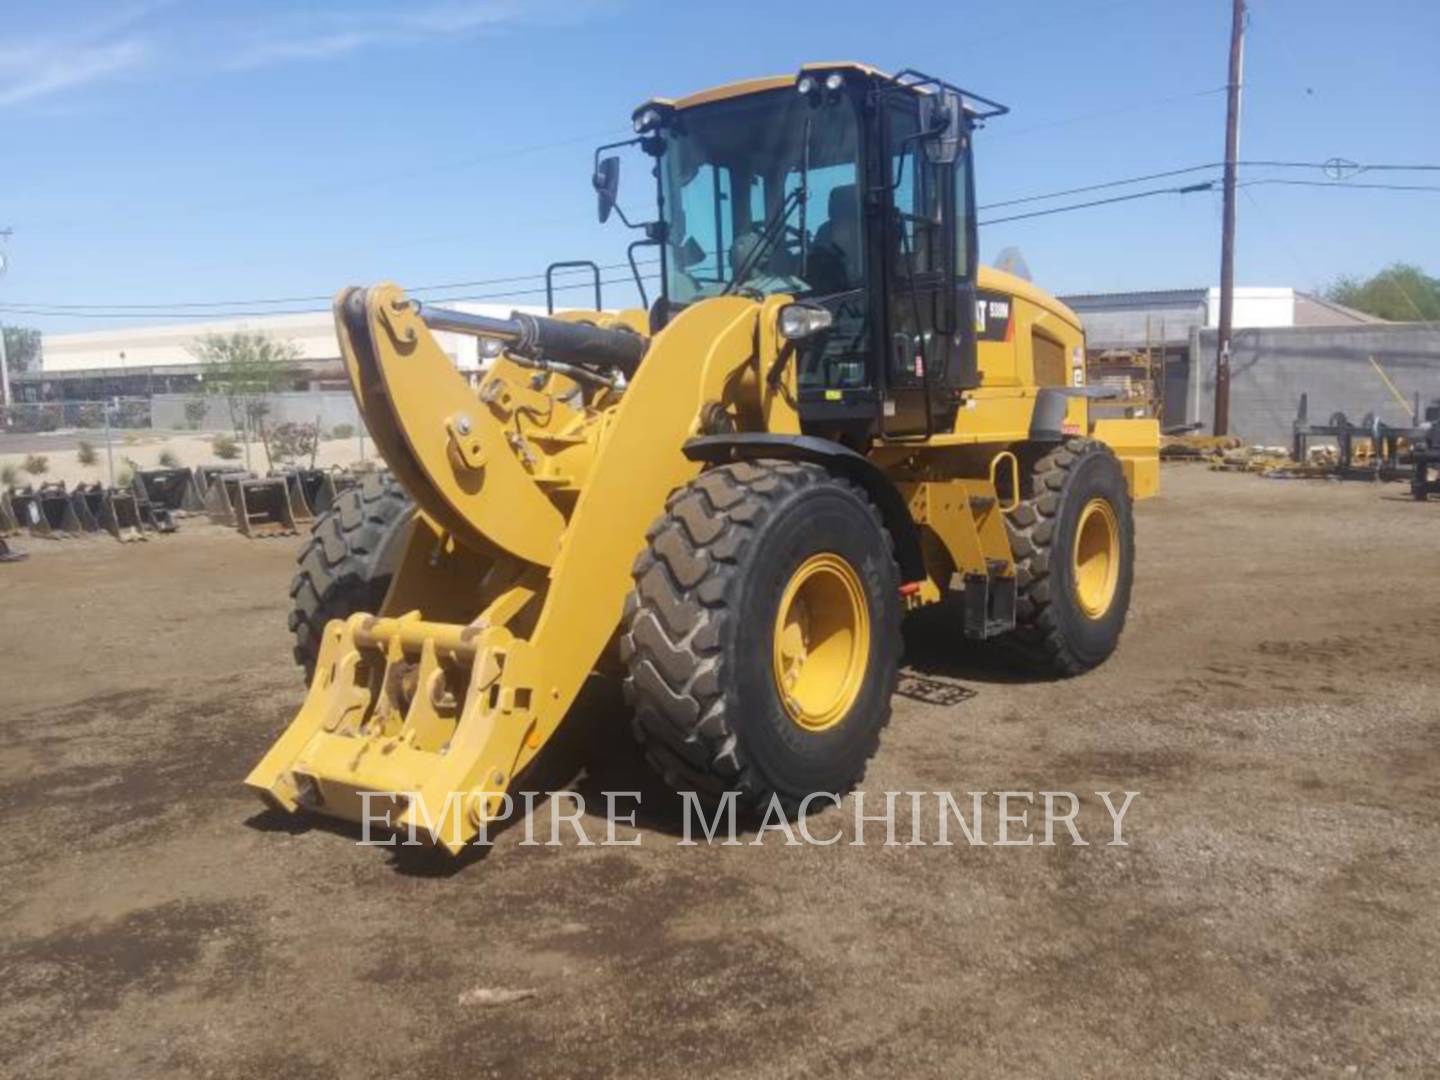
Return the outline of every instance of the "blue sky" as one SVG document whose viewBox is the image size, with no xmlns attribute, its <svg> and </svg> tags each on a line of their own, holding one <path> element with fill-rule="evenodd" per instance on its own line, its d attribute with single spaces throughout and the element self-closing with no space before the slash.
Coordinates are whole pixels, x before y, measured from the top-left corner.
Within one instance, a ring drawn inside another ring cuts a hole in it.
<svg viewBox="0 0 1440 1080">
<path fill-rule="evenodd" d="M 330 294 L 343 285 L 388 278 L 410 286 L 536 273 L 554 258 L 620 260 L 628 237 L 616 224 L 597 226 L 588 178 L 593 145 L 626 134 L 631 108 L 652 94 L 673 95 L 743 76 L 793 71 L 802 60 L 843 58 L 930 70 L 1013 106 L 976 141 L 980 203 L 1217 161 L 1222 151 L 1228 0 L 1029 0 L 895 5 L 844 1 L 815 5 L 618 0 L 431 0 L 321 3 L 86 0 L 5 0 L 6 35 L 0 42 L 0 226 L 13 226 L 0 304 L 173 304 Z M 1249 159 L 1440 162 L 1439 5 L 1431 0 L 1251 0 L 1241 155 Z M 1257 186 L 1241 193 L 1237 281 L 1308 287 L 1405 259 L 1440 273 L 1440 193 Z M 1210 285 L 1218 278 L 1219 194 L 1162 197 L 984 228 L 981 257 L 1018 245 L 1038 283 L 1058 292 Z M 0 313 L 0 319 L 56 330 L 105 327 L 108 320 Z M 633 212 L 647 209 L 650 189 L 630 160 L 621 193 Z M 1440 185 L 1440 174 L 1371 175 L 1376 180 Z M 1324 179 L 1319 173 L 1251 169 L 1248 176 Z"/>
</svg>

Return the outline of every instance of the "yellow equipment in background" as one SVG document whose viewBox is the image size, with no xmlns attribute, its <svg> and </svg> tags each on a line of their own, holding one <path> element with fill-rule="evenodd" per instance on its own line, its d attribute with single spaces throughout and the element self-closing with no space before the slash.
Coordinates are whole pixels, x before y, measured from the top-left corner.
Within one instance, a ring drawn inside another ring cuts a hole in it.
<svg viewBox="0 0 1440 1080">
<path fill-rule="evenodd" d="M 392 284 L 341 292 L 334 311 L 349 378 L 371 436 L 413 504 L 354 496 L 320 521 L 296 582 L 298 655 L 315 671 L 301 712 L 247 779 L 270 803 L 358 821 L 389 799 L 396 829 L 417 825 L 456 852 L 505 809 L 507 791 L 560 725 L 590 674 L 618 664 L 646 756 L 674 787 L 792 811 L 813 791 L 843 792 L 858 782 L 889 718 L 905 610 L 953 598 L 967 638 L 1004 638 L 1051 673 L 1078 674 L 1108 657 L 1125 625 L 1134 555 L 1131 503 L 1158 488 L 1158 429 L 1154 420 L 1089 420 L 1081 323 L 1065 306 L 1024 280 L 978 266 L 970 162 L 973 129 L 1004 108 L 929 76 L 842 63 L 647 103 L 635 112 L 636 147 L 654 160 L 659 216 L 644 229 L 661 258 L 661 295 L 650 308 L 494 319 L 423 305 Z M 475 390 L 436 342 L 436 329 L 475 335 L 493 361 Z M 602 221 L 616 208 L 619 159 L 595 155 Z M 333 591 L 360 583 L 363 602 Z"/>
</svg>

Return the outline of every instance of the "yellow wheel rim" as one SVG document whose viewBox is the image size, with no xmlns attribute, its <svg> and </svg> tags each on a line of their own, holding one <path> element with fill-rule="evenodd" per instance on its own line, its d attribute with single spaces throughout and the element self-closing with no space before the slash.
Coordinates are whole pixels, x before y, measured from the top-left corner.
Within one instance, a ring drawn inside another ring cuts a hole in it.
<svg viewBox="0 0 1440 1080">
<path fill-rule="evenodd" d="M 774 676 L 780 699 L 792 721 L 807 731 L 823 731 L 840 722 L 852 708 L 863 686 L 870 645 L 869 609 L 860 579 L 849 563 L 836 554 L 824 553 L 809 557 L 795 571 L 785 589 L 778 608 L 773 637 Z"/>
<path fill-rule="evenodd" d="M 1113 508 L 1107 500 L 1095 497 L 1082 509 L 1077 527 L 1073 555 L 1073 573 L 1075 597 L 1083 613 L 1091 619 L 1098 619 L 1107 613 L 1114 599 L 1120 572 L 1120 549 L 1119 532 Z"/>
</svg>

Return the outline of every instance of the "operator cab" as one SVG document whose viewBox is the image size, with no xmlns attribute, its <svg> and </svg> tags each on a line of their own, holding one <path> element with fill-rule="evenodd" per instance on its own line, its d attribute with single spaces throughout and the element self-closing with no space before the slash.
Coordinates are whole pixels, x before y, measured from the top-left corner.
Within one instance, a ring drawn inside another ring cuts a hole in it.
<svg viewBox="0 0 1440 1080">
<path fill-rule="evenodd" d="M 795 323 L 803 328 L 795 361 L 804 430 L 849 443 L 873 438 L 920 438 L 952 426 L 963 390 L 978 385 L 975 345 L 975 226 L 970 140 L 975 124 L 1006 109 L 918 71 L 892 76 L 863 65 L 808 65 L 796 76 L 749 80 L 675 100 L 655 99 L 635 110 L 636 143 L 656 160 L 658 219 L 632 248 L 652 243 L 660 253 L 661 295 L 651 310 L 656 329 L 687 304 L 726 294 L 762 296 L 785 293 L 817 311 Z M 619 161 L 596 154 L 602 221 L 613 207 Z"/>
</svg>

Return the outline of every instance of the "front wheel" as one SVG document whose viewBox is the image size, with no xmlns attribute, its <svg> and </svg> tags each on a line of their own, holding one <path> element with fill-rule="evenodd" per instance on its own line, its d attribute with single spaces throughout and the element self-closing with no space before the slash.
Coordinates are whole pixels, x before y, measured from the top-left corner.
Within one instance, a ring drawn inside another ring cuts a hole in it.
<svg viewBox="0 0 1440 1080">
<path fill-rule="evenodd" d="M 776 796 L 788 812 L 814 791 L 842 794 L 858 783 L 886 725 L 898 673 L 900 609 L 897 568 L 878 512 L 859 489 L 814 464 L 764 460 L 713 468 L 671 496 L 634 568 L 635 586 L 627 604 L 622 647 L 635 730 L 648 759 L 673 787 L 717 796 L 733 789 L 745 809 L 762 810 Z"/>
<path fill-rule="evenodd" d="M 397 482 L 387 473 L 362 476 L 359 484 L 338 494 L 332 509 L 319 517 L 298 556 L 298 569 L 290 588 L 292 604 L 287 623 L 294 637 L 294 658 L 304 671 L 307 683 L 311 680 L 326 624 L 362 611 L 378 613 L 387 592 L 402 548 L 400 540 L 414 513 L 414 505 Z"/>
<path fill-rule="evenodd" d="M 1009 641 L 1031 664 L 1052 675 L 1074 676 L 1097 666 L 1113 653 L 1126 622 L 1133 579 L 1134 529 L 1131 502 L 1121 465 L 1109 447 L 1097 440 L 1076 438 L 1042 456 L 1032 468 L 1028 496 L 1006 517 L 1017 577 L 1016 628 Z"/>
</svg>

